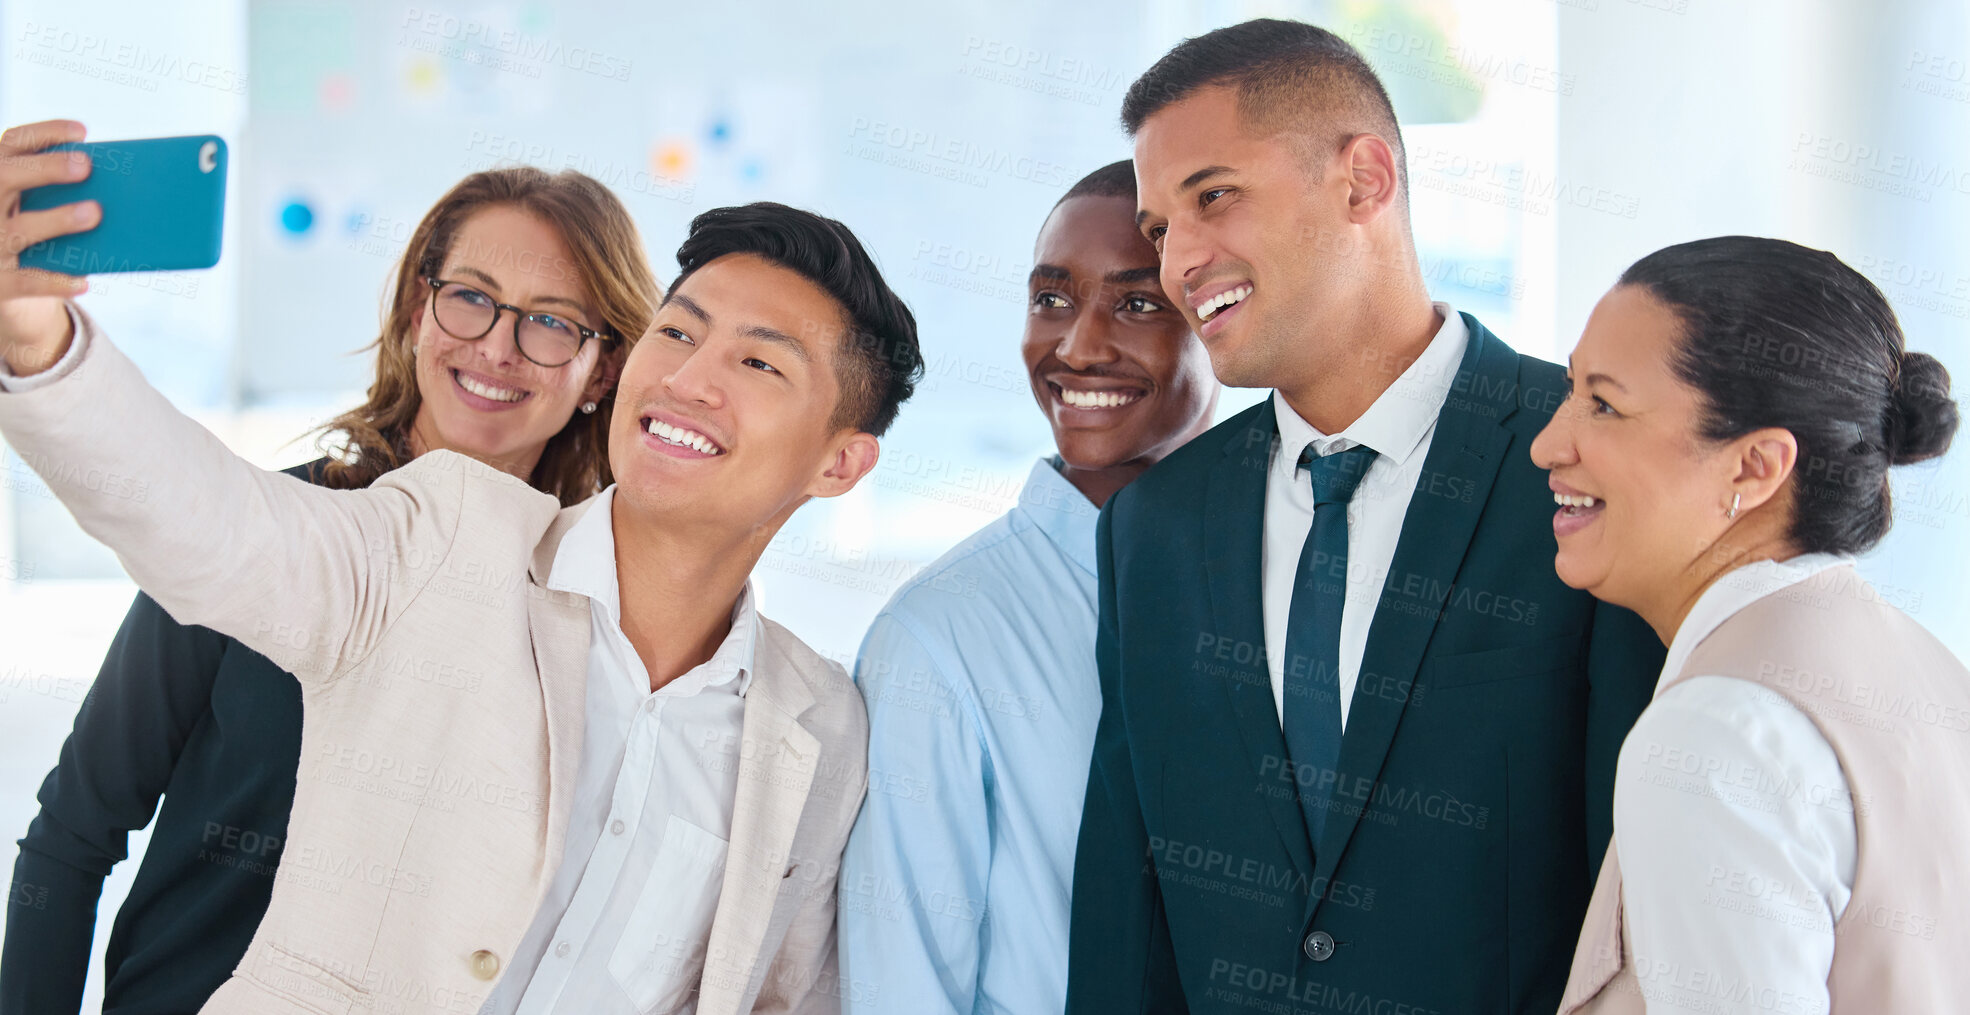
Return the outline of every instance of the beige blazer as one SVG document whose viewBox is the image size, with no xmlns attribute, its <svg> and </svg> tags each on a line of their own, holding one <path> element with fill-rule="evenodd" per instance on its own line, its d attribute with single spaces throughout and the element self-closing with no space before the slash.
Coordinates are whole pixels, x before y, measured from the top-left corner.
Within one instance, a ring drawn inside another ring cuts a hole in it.
<svg viewBox="0 0 1970 1015">
<path fill-rule="evenodd" d="M 1933 635 L 1882 598 L 1852 567 L 1842 565 L 1760 599 L 1729 618 L 1697 646 L 1680 672 L 1665 675 L 1655 695 L 1696 674 L 1721 675 L 1758 683 L 1802 709 L 1833 748 L 1852 795 L 1858 850 L 1852 896 L 1834 929 L 1835 948 L 1828 980 L 1830 1015 L 1957 1012 L 1970 990 L 1970 925 L 1970 863 L 1963 850 L 1970 837 L 1970 740 L 1970 671 Z M 1578 942 L 1559 1015 L 1630 1015 L 1704 1000 L 1661 983 L 1708 983 L 1735 990 L 1728 970 L 1667 970 L 1659 962 L 1645 984 L 1627 935 L 1619 854 L 1611 842 Z M 1802 1010 L 1781 996 L 1751 993 L 1752 1003 L 1777 1011 Z"/>
<path fill-rule="evenodd" d="M 294 808 L 269 910 L 240 966 L 202 1011 L 227 1015 L 476 1011 L 508 963 L 560 861 L 581 744 L 590 621 L 588 599 L 543 587 L 560 538 L 582 511 L 461 455 L 435 451 L 360 491 L 332 491 L 250 466 L 173 407 L 78 313 L 79 358 L 63 377 L 31 390 L 0 394 L 0 431 L 92 535 L 115 550 L 132 577 L 180 622 L 209 626 L 264 654 L 302 681 L 305 718 Z M 832 951 L 837 863 L 866 786 L 866 712 L 845 673 L 778 625 L 765 620 L 745 705 L 731 842 L 696 999 L 700 1015 L 837 1010 Z"/>
</svg>

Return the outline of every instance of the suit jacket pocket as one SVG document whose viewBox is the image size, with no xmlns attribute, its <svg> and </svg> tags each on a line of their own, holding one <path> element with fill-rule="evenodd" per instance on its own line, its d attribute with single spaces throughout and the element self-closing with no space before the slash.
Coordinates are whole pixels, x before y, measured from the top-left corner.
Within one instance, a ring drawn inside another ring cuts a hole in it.
<svg viewBox="0 0 1970 1015">
<path fill-rule="evenodd" d="M 375 1002 L 363 988 L 355 964 L 270 940 L 255 943 L 235 971 L 235 976 L 251 981 L 261 988 L 309 1010 L 336 1014 L 373 1007 Z"/>
<path fill-rule="evenodd" d="M 1501 648 L 1432 656 L 1425 659 L 1419 671 L 1419 683 L 1435 690 L 1543 675 L 1570 669 L 1584 669 L 1584 636 L 1578 633 Z"/>
<path fill-rule="evenodd" d="M 704 962 L 705 944 L 720 894 L 728 841 L 672 814 L 669 818 L 645 883 L 609 961 L 608 972 L 642 1015 L 663 1015 L 681 1008 L 698 984 Z"/>
</svg>

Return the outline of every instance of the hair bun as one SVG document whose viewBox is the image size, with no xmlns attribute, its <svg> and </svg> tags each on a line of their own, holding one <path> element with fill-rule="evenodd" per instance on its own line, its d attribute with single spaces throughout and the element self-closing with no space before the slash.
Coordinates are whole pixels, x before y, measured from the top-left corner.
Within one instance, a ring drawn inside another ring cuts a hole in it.
<svg viewBox="0 0 1970 1015">
<path fill-rule="evenodd" d="M 1941 455 L 1949 448 L 1959 423 L 1959 407 L 1951 397 L 1949 373 L 1936 357 L 1921 352 L 1906 352 L 1901 359 L 1898 384 L 1892 394 L 1889 415 L 1888 451 L 1891 464 L 1900 465 L 1923 461 Z"/>
</svg>

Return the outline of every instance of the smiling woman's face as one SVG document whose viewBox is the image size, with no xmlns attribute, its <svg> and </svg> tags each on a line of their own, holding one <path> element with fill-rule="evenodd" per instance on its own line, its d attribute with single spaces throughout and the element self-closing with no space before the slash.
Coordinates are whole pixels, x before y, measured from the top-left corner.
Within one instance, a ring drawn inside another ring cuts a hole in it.
<svg viewBox="0 0 1970 1015">
<path fill-rule="evenodd" d="M 530 475 L 548 440 L 562 429 L 582 402 L 599 400 L 609 382 L 595 368 L 602 342 L 586 340 L 572 363 L 544 368 L 524 357 L 515 344 L 512 312 L 503 310 L 491 332 L 474 341 L 455 338 L 438 325 L 428 296 L 419 315 L 416 336 L 416 376 L 421 402 L 411 431 L 418 453 L 439 448 L 458 451 L 523 477 Z M 558 230 L 524 209 L 495 205 L 474 213 L 460 226 L 436 275 L 441 280 L 465 283 L 497 302 L 550 313 L 598 330 L 603 324 L 576 272 L 572 257 Z"/>
<path fill-rule="evenodd" d="M 1552 521 L 1557 541 L 1556 572 L 1565 583 L 1614 604 L 1638 608 L 1679 585 L 1703 556 L 1728 529 L 1732 482 L 1738 468 L 1735 448 L 1709 446 L 1699 438 L 1702 405 L 1697 392 L 1675 375 L 1673 364 L 1684 326 L 1670 308 L 1639 287 L 1619 286 L 1605 296 L 1594 311 L 1569 362 L 1570 395 L 1530 448 L 1535 464 L 1551 471 L 1550 483 L 1557 497 L 1569 498 L 1573 505 L 1559 505 Z"/>
<path fill-rule="evenodd" d="M 1163 457 L 1208 423 L 1217 389 L 1208 354 L 1159 283 L 1157 251 L 1134 229 L 1134 201 L 1118 197 L 1083 196 L 1066 200 L 1050 215 L 1036 243 L 1035 268 L 1030 276 L 1023 354 L 1033 394 L 1047 417 L 1063 460 L 1076 469 L 1095 470 Z"/>
</svg>

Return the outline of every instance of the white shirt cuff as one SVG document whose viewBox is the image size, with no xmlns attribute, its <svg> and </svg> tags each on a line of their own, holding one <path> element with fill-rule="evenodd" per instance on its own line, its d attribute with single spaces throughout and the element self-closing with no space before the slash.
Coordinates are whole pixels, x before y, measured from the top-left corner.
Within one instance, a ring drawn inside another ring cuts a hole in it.
<svg viewBox="0 0 1970 1015">
<path fill-rule="evenodd" d="M 15 376 L 5 363 L 4 359 L 0 359 L 0 392 L 17 393 L 26 392 L 58 380 L 72 372 L 82 357 L 88 331 L 78 307 L 72 302 L 65 304 L 73 334 L 69 347 L 62 357 L 50 368 L 26 377 Z"/>
</svg>

